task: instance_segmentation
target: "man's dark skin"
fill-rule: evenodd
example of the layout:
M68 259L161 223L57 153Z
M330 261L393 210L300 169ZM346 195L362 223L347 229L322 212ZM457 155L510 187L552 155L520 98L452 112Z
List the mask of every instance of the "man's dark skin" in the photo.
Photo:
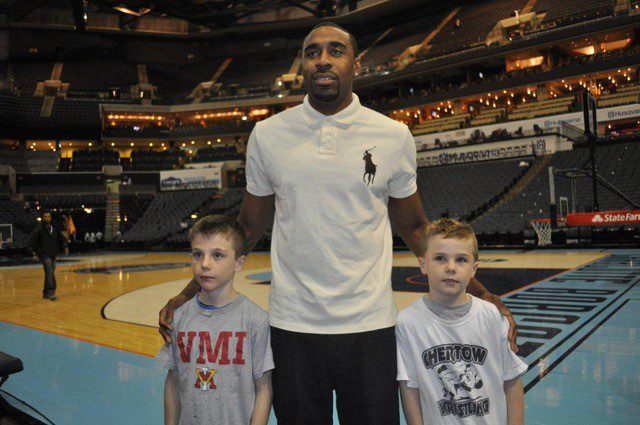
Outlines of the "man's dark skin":
M334 115L349 106L353 98L352 91L354 77L360 69L360 64L349 34L335 27L323 26L312 31L304 40L303 49L302 71L309 101L313 108L325 115ZM388 210L390 218L397 232L416 256L421 256L425 253L420 252L420 241L428 220L424 212L419 194L417 193L402 199L389 197ZM265 232L274 212L274 195L263 197L255 196L245 191L238 219L245 231L247 238L247 253L252 250ZM173 329L171 325L174 310L193 297L199 290L196 280L192 280L179 295L171 299L159 313L159 331L167 344L172 341L168 331ZM517 332L515 322L509 310L498 297L490 293L474 278L469 285L468 292L494 304L510 323L509 339L513 352L519 351L516 344Z

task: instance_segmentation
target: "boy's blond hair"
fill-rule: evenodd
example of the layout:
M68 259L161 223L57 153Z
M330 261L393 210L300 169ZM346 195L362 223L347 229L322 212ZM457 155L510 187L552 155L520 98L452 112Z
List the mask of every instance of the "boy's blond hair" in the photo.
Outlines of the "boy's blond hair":
M232 241L236 259L245 254L246 237L243 229L236 219L225 215L209 215L200 219L193 225L189 231L189 239L192 243L195 237L198 233L208 238L218 234L222 234Z
M474 260L478 260L478 244L476 236L473 230L469 224L449 218L442 218L428 223L422 236L420 243L420 249L423 256L425 254L428 248L428 241L433 237L439 235L446 239L471 240L473 244L473 252Z

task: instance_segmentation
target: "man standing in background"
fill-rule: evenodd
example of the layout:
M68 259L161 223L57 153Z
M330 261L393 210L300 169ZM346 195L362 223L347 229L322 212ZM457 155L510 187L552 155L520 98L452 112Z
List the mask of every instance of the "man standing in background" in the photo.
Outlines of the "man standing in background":
M57 286L55 276L56 259L62 250L66 254L68 254L67 240L60 230L53 225L51 213L45 212L42 217L41 223L32 233L29 240L29 248L33 254L34 260L39 260L43 266L45 275L44 279L43 298L53 301L57 299L55 292Z

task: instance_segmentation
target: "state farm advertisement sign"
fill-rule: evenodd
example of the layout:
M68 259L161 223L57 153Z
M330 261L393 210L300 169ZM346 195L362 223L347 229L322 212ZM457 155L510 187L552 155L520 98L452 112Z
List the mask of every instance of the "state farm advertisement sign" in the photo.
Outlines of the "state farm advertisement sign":
M612 226L628 224L640 224L640 210L620 210L618 211L606 211L602 212L580 213L567 214L566 221L567 226Z

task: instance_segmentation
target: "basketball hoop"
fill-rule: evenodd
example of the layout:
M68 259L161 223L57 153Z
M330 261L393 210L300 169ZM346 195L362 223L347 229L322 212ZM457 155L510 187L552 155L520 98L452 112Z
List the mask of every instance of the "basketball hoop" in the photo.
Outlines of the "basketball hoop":
M550 220L549 218L532 219L530 222L538 238L537 246L547 246L551 245L552 241L552 232Z

